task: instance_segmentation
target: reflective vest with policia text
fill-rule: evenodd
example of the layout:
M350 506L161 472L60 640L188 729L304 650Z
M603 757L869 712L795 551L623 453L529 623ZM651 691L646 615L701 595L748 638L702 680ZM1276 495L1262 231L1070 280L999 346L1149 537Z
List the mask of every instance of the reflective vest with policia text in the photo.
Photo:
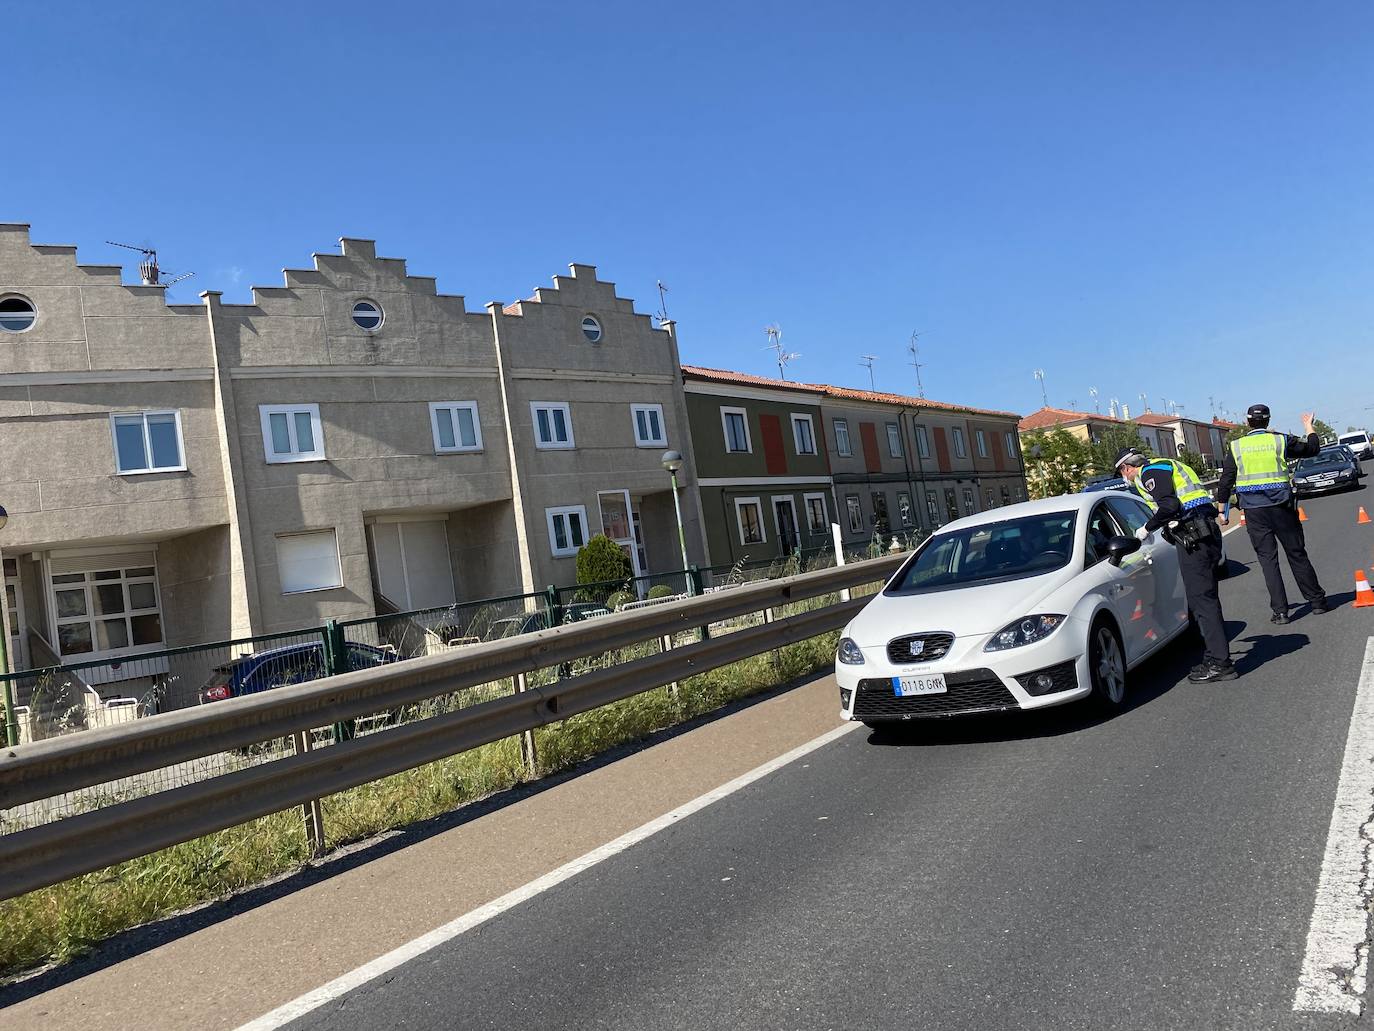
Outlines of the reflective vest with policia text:
M1255 430L1230 443L1230 448L1237 467L1236 490L1241 492L1282 488L1292 488L1286 462L1286 441L1284 435L1267 430Z
M1153 510L1158 506L1143 485L1143 481L1151 471L1170 473L1175 491L1183 511L1187 512L1211 503L1212 499L1210 494L1201 484L1194 471L1184 463L1170 459L1154 459L1142 468L1141 472L1134 482L1134 488Z

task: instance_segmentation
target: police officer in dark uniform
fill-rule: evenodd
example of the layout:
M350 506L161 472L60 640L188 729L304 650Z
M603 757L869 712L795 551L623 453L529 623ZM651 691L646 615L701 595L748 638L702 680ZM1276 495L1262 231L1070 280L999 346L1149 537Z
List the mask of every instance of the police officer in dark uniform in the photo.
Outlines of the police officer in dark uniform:
M1187 465L1174 459L1149 459L1135 447L1122 448L1115 463L1122 476L1153 509L1150 519L1135 534L1143 541L1153 532L1160 532L1176 547L1188 604L1204 640L1204 661L1189 672L1188 680L1197 683L1234 680L1238 674L1231 661L1223 614L1220 606L1216 568L1221 559L1222 545L1217 511L1207 490L1201 484L1195 472Z
M1224 458L1215 496L1218 503L1225 503L1234 489L1268 589L1273 624L1287 624L1289 604L1278 557L1278 545L1282 545L1294 578L1313 613L1325 613L1328 608L1327 599L1305 550L1305 538L1288 469L1288 462L1317 455L1321 448L1312 413L1303 414L1305 439L1268 430L1271 410L1264 404L1254 404L1246 411L1249 432L1231 443Z

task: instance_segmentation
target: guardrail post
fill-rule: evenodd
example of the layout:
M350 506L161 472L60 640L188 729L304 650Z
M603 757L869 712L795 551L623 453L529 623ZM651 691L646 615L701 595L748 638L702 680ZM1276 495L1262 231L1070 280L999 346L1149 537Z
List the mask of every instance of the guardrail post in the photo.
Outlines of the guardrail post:
M305 831L308 849L312 858L318 858L325 851L325 838L322 806L319 799L311 799L302 806ZM308 729L294 732L293 739L296 754L302 754L311 751L311 733Z
M531 780L538 777L538 764L536 743L533 730L525 730L520 735L520 749L522 762ZM515 687L516 693L524 693L528 690L526 673L518 673L515 678Z
M698 566L692 565L687 568L689 595L694 597L701 596L704 592L702 573ZM708 626L704 625L698 628L698 638L703 641L709 639L710 635Z
M679 682L675 680L668 684L668 688L670 696L676 704L680 700L680 695ZM673 635L670 633L662 636L660 640L661 644L661 651L665 653L673 649Z
M325 663L327 676L334 676L349 672L347 653L347 645L343 629L336 620L329 619L323 629ZM333 729L335 743L351 740L356 736L356 720L351 718L334 724Z

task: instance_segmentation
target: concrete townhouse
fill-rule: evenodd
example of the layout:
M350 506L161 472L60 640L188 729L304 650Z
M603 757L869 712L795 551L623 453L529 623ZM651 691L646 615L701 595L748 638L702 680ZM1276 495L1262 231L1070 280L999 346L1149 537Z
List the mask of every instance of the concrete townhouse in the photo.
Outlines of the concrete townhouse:
M1154 413L1148 413L1137 418L1143 432L1148 427L1167 432L1172 435L1174 450L1168 451L1158 448L1158 454L1180 455L1185 449L1200 453L1211 467L1216 468L1220 466L1225 440L1230 428L1223 428L1223 423L1205 422L1176 415L1166 415Z
M1022 437L1037 432L1050 432L1061 428L1082 440L1096 444L1108 428L1128 425L1128 420L1097 414L1045 407L1027 416L1019 422L1019 432ZM1159 422L1149 413L1134 420L1141 440L1158 455L1177 455L1177 439L1171 421Z
M122 658L142 652L319 624L322 620L429 607L575 581L575 552L593 533L604 532L624 546L638 572L681 568L682 560L664 449L685 454L681 493L689 558L702 562L704 550L676 341L582 264L527 300L469 312L462 297L440 295L432 278L410 275L403 260L377 257L371 241L344 239L340 254L315 254L312 268L285 270L283 287L254 288L252 304L227 304L212 290L197 304L166 304L164 285L123 285L119 266L78 265L75 247L32 244L25 225L2 225L0 242L0 500L11 516L1 535L14 668L109 658L111 664L88 681L118 682Z

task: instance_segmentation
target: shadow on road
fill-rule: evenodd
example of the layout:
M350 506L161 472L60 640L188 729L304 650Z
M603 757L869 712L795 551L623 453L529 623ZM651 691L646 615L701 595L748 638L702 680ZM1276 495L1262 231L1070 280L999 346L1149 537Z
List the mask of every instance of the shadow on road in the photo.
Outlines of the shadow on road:
M1232 638L1232 643L1235 667L1242 674L1252 672L1267 662L1295 652L1311 643L1309 637L1302 633L1276 633ZM1242 653L1237 654L1237 645L1249 644L1249 648Z

